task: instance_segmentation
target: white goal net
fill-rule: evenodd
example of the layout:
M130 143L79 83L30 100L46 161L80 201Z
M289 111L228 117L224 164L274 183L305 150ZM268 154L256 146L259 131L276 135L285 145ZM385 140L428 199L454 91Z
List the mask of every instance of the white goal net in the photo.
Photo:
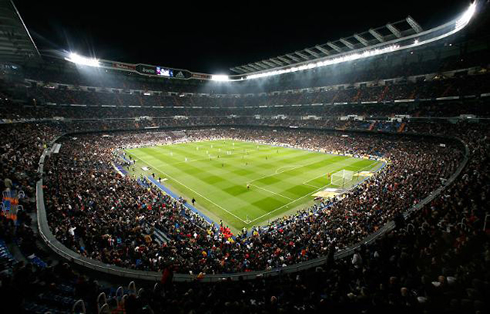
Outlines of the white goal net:
M331 175L331 185L337 186L341 188L346 188L351 186L355 183L354 172L354 171L345 170L341 170Z

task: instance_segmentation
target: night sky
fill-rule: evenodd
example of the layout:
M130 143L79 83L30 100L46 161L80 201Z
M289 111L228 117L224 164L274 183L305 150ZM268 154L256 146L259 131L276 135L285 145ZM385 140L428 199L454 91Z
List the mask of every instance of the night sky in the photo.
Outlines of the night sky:
M280 1L276 2L228 1L224 3L209 1L164 1L122 1L63 1L13 0L18 10L41 53L45 50L69 50L103 59L134 63L144 63L207 73L231 73L228 68L273 57L345 37L403 19L409 14L425 28L441 24L455 17L467 8L469 1L434 0L388 1L371 0L363 1Z

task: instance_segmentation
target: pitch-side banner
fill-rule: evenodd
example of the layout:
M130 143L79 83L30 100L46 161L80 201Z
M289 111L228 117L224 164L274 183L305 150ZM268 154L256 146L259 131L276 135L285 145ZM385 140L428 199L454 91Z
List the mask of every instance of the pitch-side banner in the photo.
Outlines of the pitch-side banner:
M136 66L132 64L123 63L115 62L113 64L112 62L112 67L116 69L126 70L131 71L136 71Z
M155 66L143 65L144 64L140 64L136 65L136 71L139 73L149 75L157 75L156 68Z

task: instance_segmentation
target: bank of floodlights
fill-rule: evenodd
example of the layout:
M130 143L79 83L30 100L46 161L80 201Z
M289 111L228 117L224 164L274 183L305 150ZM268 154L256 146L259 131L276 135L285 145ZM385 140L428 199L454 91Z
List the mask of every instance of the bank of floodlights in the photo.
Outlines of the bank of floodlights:
M212 75L210 80L223 82L230 81L230 77L227 75Z
M364 51L364 52L348 54L344 56L334 58L316 62L279 70L264 72L247 76L247 79L253 79L271 76L283 74L288 73L293 73L299 71L320 67L337 64L349 61L353 61L365 58L383 54L399 50L400 46L398 45L392 45L379 49L373 49Z
M471 4L470 5L470 6L455 23L455 29L458 30L462 29L463 28L469 23L471 19L474 15L476 11L476 1Z
M79 55L75 53L71 53L64 59L66 60L75 63L75 64L88 66L95 67L99 67L100 65L99 60L94 58L87 58Z
M453 34L461 30L470 22L476 11L477 4L475 0L469 7L459 18L436 29L441 29L444 27L449 27L447 32L435 37L429 37L431 31L425 32L426 38L421 38L424 33L417 34L418 38L413 39L410 44L403 43L403 39L400 40L400 44L396 43L385 47L379 47L365 50L361 52L348 53L341 56L314 61L313 62L291 67L257 73L246 76L246 79L254 79L261 78L289 73L326 66L367 58L397 51L407 49L426 44L436 41Z

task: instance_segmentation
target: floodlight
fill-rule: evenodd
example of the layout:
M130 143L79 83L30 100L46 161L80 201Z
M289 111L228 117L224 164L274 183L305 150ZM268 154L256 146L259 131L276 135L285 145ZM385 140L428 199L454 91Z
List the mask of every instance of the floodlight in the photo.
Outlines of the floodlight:
M99 61L98 59L90 58L83 57L75 53L70 53L69 55L65 60L72 62L76 64L90 66L94 67L98 67L100 66Z
M469 7L456 22L455 29L458 30L464 28L469 22L475 13L476 9L476 0L475 2L471 3Z
M212 75L211 80L216 81L230 81L230 79L228 75Z
M339 57L311 63L306 64L298 66L294 66L289 68L259 73L250 75L245 78L249 79L254 79L258 78L265 77L287 73L293 73L299 71L336 64L342 63L344 62L357 60L396 51L400 49L400 45L391 45L383 48L367 50L361 53L352 53Z

